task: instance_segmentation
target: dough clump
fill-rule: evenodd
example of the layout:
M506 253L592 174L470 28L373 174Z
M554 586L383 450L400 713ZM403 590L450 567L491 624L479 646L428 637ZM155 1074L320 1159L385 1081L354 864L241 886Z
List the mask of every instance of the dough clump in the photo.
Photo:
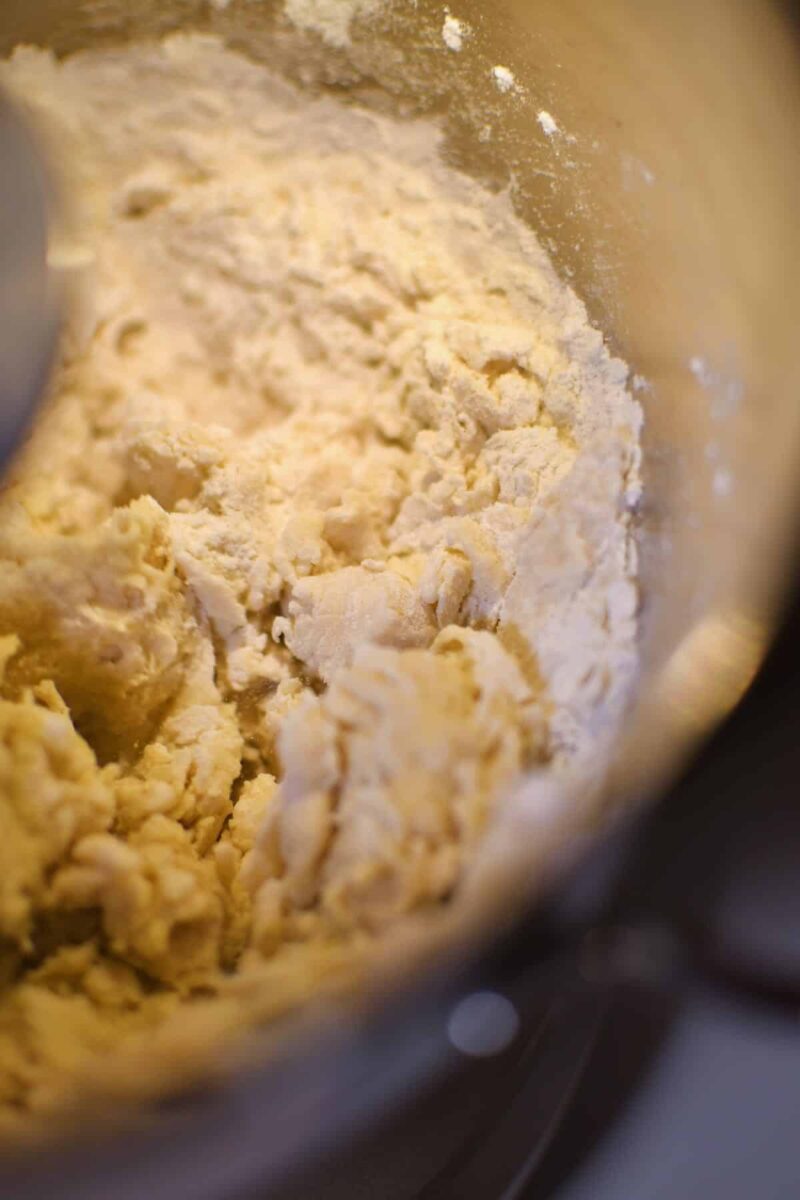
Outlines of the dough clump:
M50 403L0 498L0 1123L46 1115L146 1037L149 1048L242 1022L245 994L260 993L259 1016L278 1014L359 965L407 917L453 901L490 828L525 771L559 775L600 757L624 710L636 668L636 561L629 525L638 494L640 410L626 390L626 374L509 203L442 164L435 125L378 116L329 98L309 98L211 38L178 36L159 44L86 52L62 61L24 47L0 68L0 77L39 123L75 201L76 244L69 248L76 296Z

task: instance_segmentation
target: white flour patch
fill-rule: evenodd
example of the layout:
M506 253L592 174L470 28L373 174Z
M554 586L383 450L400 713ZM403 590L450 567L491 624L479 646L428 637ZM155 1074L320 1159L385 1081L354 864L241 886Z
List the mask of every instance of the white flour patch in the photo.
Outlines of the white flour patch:
M499 91L505 94L520 90L515 76L511 70L507 67L502 65L495 65L492 69L492 77L495 84Z
M689 360L689 369L700 386L711 395L711 414L714 420L723 421L734 415L740 407L744 392L744 385L738 377L713 367L704 356L696 355Z
M559 133L559 125L553 116L547 110L541 110L537 115L537 120L542 130L547 137L552 137Z
M330 47L343 48L349 44L351 25L356 18L370 15L380 10L387 0L284 0L284 11L287 18L296 28L318 34Z
M712 486L714 493L718 498L723 499L727 498L733 493L734 487L734 477L731 471L726 468L718 468L714 473Z
M472 32L467 23L455 17L448 12L445 16L442 31L442 38L448 49L454 52L459 52L463 50L465 42Z

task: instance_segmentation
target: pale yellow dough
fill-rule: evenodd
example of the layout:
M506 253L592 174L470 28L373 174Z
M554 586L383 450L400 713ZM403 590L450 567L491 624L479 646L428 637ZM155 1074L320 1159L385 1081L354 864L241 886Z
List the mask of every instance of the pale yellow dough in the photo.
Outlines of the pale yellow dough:
M0 501L0 1108L9 1124L63 1105L87 1079L126 1091L137 1038L209 1045L254 1013L273 1015L299 1003L332 976L355 973L404 917L457 898L460 885L523 771L567 779L601 758L624 710L636 668L636 564L629 523L638 494L640 414L616 362L511 206L441 164L435 126L374 116L329 99L308 99L210 38L187 37L55 62L43 52L20 49L0 73L42 128L75 203L74 304L51 402Z

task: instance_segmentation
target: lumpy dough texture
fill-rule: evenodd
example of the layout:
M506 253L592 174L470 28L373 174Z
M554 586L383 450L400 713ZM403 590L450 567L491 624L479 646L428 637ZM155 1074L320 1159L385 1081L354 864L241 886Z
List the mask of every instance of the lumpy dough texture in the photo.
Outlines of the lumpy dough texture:
M557 777L599 758L622 713L636 667L636 566L629 521L638 493L640 411L625 389L626 376L505 196L492 196L441 163L437 128L306 97L210 38L182 37L151 45L82 54L59 63L41 51L19 49L0 74L40 126L74 199L77 240L67 249L75 295L51 401L0 499L0 1106L7 1123L49 1112L116 1063L122 1092L126 1046L210 1043L236 1020L248 978L261 1015L295 1006L339 972L352 973L405 917L452 901L521 774L532 769Z

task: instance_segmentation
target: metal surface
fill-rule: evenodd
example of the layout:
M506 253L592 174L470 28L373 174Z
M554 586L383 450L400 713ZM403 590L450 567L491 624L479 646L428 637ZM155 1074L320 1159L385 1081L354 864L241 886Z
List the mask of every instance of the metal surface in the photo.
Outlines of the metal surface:
M0 92L0 467L4 466L20 442L42 396L53 351L56 331L56 304L47 268L48 195L42 158L29 130L9 101Z
M476 30L462 55L447 55L441 47L442 6L432 0L395 4L357 32L352 52L323 56L317 43L293 37L279 21L279 3L239 0L225 6L159 0L6 0L0 15L0 53L21 40L44 42L61 52L189 25L215 28L250 53L315 86L347 84L362 101L442 114L449 158L499 187L511 182L517 208L542 234L610 340L646 383L645 498L641 516L645 677L605 798L620 808L658 793L711 728L734 706L751 681L774 627L796 525L800 455L796 316L800 309L800 58L777 5L756 0L678 0L655 6L632 0L493 0L460 0L457 13ZM460 978L454 958L435 977L416 976L417 996L353 1021L336 1039L309 1040L275 1066L250 1070L112 1147L43 1165L35 1180L26 1165L13 1179L17 1197L58 1182L61 1195L138 1195L168 1190L172 1197L225 1195L269 1177L353 1131L444 1066L440 1037ZM463 953L529 902L544 847L530 843L523 827L515 850L463 926ZM499 62L513 70L523 90L504 98L492 84L491 67ZM561 134L548 139L536 118L543 108L557 116Z

